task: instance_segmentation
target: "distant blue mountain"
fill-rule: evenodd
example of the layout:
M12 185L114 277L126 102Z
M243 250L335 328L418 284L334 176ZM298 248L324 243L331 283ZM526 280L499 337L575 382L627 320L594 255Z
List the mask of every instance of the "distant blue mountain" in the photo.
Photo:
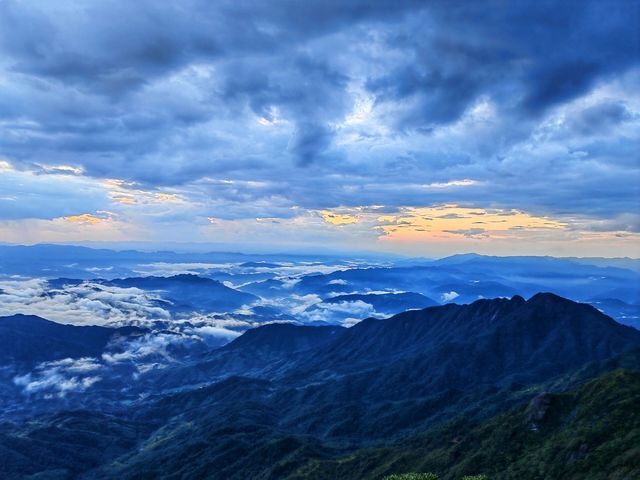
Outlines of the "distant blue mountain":
M599 298L595 299L591 299L586 302L611 316L623 324L628 325L640 330L640 305L627 303L621 300L613 298Z
M267 299L286 298L292 295L319 295L323 301L338 294L364 294L371 291L402 291L420 294L440 302L470 303L480 298L509 297L515 294L529 296L541 291L549 291L565 297L581 301L606 298L621 301L629 305L640 305L640 260L624 258L565 258L522 256L502 257L473 254L456 255L439 260L417 259L389 259L384 267L375 264L343 268L349 259L334 257L287 255L248 255L218 252L192 253L119 251L60 245L7 246L0 246L0 271L5 275L20 275L49 278L112 279L140 277L140 272L197 271L201 276L220 281L230 281L237 290ZM282 264L320 260L325 265L341 265L334 273L297 274L291 278L283 277ZM634 317L606 302L599 307L620 321L634 324ZM242 302L238 296L229 294L236 299L229 303L234 307ZM201 307L209 308L205 301Z
M372 290L381 291L401 290L420 294L442 303L469 303L482 298L510 297L516 294L530 296L540 291L549 291L561 296L582 301L589 301L593 298L610 298L632 305L640 305L640 273L631 269L607 265L606 259L594 259L595 265L587 263L587 259L568 259L548 257L496 257L469 254L454 256L413 266L364 268L360 267L323 274L305 275L293 284L274 279L251 283L241 287L242 290L265 296L281 296L293 292L299 295L317 294L325 301L340 294L365 293ZM604 303L600 306L604 311L624 323L633 324L635 320L609 303ZM615 265L626 264L621 258Z
M337 295L329 298L306 309L307 313L317 312L324 316L324 321L334 323L339 323L348 318L352 318L358 314L349 311L350 305L356 305L364 304L369 305L374 309L376 314L387 316L414 309L422 309L431 306L437 306L439 303L421 294L410 292L403 292L401 293L383 293L349 294Z
M228 312L257 301L258 297L249 293L239 291L224 285L219 281L208 278L190 274L183 274L166 277L153 276L124 278L110 280L96 279L92 281L100 284L125 288L132 287L151 292L162 292L162 307L177 313L195 311L204 312ZM50 280L49 284L54 288L63 288L69 285L79 285L83 280L61 278Z
M108 342L115 338L129 338L144 334L147 330L134 327L111 328L98 326L82 326L66 325L49 321L38 316L17 314L10 316L0 317L0 365L29 364L66 358L99 357L103 352Z
M231 262L241 264L267 262L272 267L280 262L305 261L321 261L325 263L332 263L341 260L339 256L284 254L247 254L232 252L187 252L155 251L151 252L131 250L109 250L67 245L45 244L28 246L0 245L0 272L7 275L20 275L50 278L63 277L87 279L99 276L106 278L114 278L126 276L133 276L140 271L140 265L148 266L155 263L176 264L222 264Z

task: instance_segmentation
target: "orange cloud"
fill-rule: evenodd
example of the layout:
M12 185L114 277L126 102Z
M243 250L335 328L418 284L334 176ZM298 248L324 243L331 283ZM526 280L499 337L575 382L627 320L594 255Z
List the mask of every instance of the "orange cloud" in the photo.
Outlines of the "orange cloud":
M323 210L319 212L325 222L335 225L346 225L355 223L359 223L360 219L358 215L335 213L328 210Z
M135 188L137 183L116 179L111 179L103 182L104 186L109 189L109 195L112 200L122 205L130 205L156 203L181 203L185 200L177 194L151 191Z
M97 215L86 213L61 217L64 220L73 223L94 225L103 223L112 220L114 214L110 212L104 211L99 211L95 213Z
M96 224L101 223L105 220L103 219L87 213L84 214L61 217L65 220L74 223L79 223Z
M435 239L490 238L499 238L512 237L519 232L566 229L567 224L544 217L535 216L524 212L512 209L485 209L462 207L455 205L441 205L432 207L416 208L403 208L399 214L379 217L380 229L385 239L391 241L415 241Z

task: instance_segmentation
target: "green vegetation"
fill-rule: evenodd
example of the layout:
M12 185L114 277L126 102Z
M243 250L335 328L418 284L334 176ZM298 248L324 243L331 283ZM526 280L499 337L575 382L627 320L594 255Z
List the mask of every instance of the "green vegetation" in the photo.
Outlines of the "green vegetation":
M438 480L438 476L432 473L406 473L404 474L395 474L385 477L384 480Z
M438 475L431 473L405 473L403 474L394 474L386 477L382 480L439 480ZM474 475L472 476L466 476L462 477L462 480L487 480L487 477L483 475Z
M229 412L232 417L208 417L199 422L178 420L152 432L139 424L91 413L66 413L29 422L19 433L8 423L0 427L0 462L5 470L3 478L16 479L40 473L42 478L73 478L82 474L82 479L151 479L174 478L192 478L274 480L320 480L345 477L351 480L541 480L552 478L571 480L620 480L640 477L640 407L640 370L620 369L603 375L571 392L540 395L537 401L485 419L459 417L409 438L377 447L362 448L331 444L313 437L288 434L256 422L267 417L243 410L242 405ZM19 451L21 462L8 462L16 456ZM229 425L229 418L238 419L233 427ZM47 458L42 456L43 451L52 452Z
M204 478L238 480L322 480L336 478L355 480L544 480L550 478L573 480L622 480L640 477L640 372L636 369L619 369L602 375L587 383L580 383L586 373L567 376L561 385L574 385L573 392L541 394L541 387L530 389L536 396L535 400L495 415L496 406L486 397L480 415L455 418L411 436L365 448L357 444L341 444L307 435L297 435L274 428L269 422L272 413L255 402L250 410L242 402L225 404L225 415L207 415L204 409L187 416L194 395L177 395L170 404L159 402L157 412L144 412L134 421L91 412L67 412L37 418L22 424L0 424L0 463L3 467L3 480L31 478L96 480L122 479ZM159 417L165 409L184 413L159 427L148 423L146 416ZM197 391L205 399L212 396L210 388Z
M394 445L360 450L345 457L310 461L289 478L298 480L330 478L379 479L397 472L426 471L436 472L441 480L456 480L477 472L483 472L493 480L542 480L548 478L561 478L569 480L618 480L640 477L640 411L640 372L636 370L618 370L603 375L571 393L549 395L550 404L543 417L533 426L529 416L531 411L526 405L484 421L474 421L464 418L457 418L413 438Z

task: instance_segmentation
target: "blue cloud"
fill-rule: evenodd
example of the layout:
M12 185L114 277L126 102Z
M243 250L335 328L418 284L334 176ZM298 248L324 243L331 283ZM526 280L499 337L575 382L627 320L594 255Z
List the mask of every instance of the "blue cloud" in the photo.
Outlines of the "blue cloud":
M214 2L94 1L87 4L6 0L0 4L0 156L20 169L41 173L41 165L73 165L95 179L117 178L137 182L144 189L175 187L197 205L197 214L230 218L294 216L298 210L381 204L385 209L443 203L514 208L546 214L613 217L636 211L640 170L637 161L640 101L634 85L640 75L635 2L625 0L572 2L479 2L343 1ZM5 181L6 195L32 207L12 208L7 199L0 206L3 218L29 216L50 217L55 212L76 213L76 184L51 186L51 192L31 182L20 190ZM105 208L100 190L82 195L91 211ZM434 189L428 185L466 179L477 181L469 186Z

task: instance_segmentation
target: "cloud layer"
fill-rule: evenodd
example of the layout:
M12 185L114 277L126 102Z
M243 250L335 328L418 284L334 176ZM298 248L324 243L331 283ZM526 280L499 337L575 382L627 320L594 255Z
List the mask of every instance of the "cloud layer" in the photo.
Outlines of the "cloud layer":
M0 315L12 315L16 313L35 315L64 324L87 325L144 325L154 321L169 320L170 316L169 312L159 304L160 296L135 288L123 288L103 285L99 283L85 282L65 286L61 288L51 288L45 279L30 279L28 280L0 280Z
M381 206L385 213L444 204L486 209L501 208L612 232L637 233L640 172L637 157L640 136L639 57L636 2L625 0L573 2L436 2L386 1L261 2L147 1L42 2L6 0L0 6L0 230L9 241L147 240L166 234L176 241L252 238L262 242L276 242L284 227L293 242L349 244L338 227L355 222L338 209ZM472 240L485 234L476 226L458 232ZM376 237L362 233L355 242L375 242Z

